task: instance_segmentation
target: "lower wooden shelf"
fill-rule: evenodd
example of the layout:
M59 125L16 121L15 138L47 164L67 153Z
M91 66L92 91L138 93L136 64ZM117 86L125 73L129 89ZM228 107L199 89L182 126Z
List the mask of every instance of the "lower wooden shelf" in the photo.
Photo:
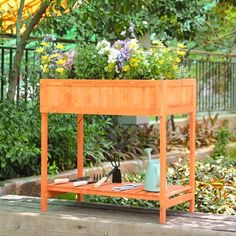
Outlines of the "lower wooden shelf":
M160 193L150 192L145 191L143 186L140 186L130 190L121 191L117 192L118 191L113 191L112 188L116 186L121 186L129 183L113 183L107 182L98 188L94 188L94 184L91 184L83 186L78 187L74 187L72 183L60 184L48 184L47 188L49 196L58 195L56 194L65 193L75 193L82 194L99 195L103 196L122 197L139 199L148 200L154 200L159 201L160 199ZM168 185L167 190L167 197L170 198L178 194L183 193L190 193L192 190L191 186Z

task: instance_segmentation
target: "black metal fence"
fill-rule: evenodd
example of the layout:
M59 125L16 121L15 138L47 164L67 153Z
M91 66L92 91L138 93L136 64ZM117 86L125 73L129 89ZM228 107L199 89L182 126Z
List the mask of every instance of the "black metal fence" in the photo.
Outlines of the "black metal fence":
M236 63L229 61L220 61L214 62L208 59L198 60L189 58L183 62L187 65L191 73L191 77L197 79L197 109L199 112L218 111L236 111ZM21 74L18 79L18 83L16 96L16 100L23 99L27 101L35 98L37 91L40 76L39 71L39 66L34 49L26 49L24 53L21 69ZM8 87L8 82L11 75L13 61L13 57L16 49L12 47L6 47L0 46L0 100L5 99Z
M236 63L229 61L221 61L215 62L208 60L199 60L187 59L185 62L189 69L192 77L197 79L197 109L199 112L216 111L236 111Z
M21 72L17 82L16 100L23 99L26 101L32 99L36 96L37 85L39 81L39 66L36 59L36 54L34 49L25 48L21 66ZM15 47L10 47L0 46L0 100L5 99L7 94L8 86L9 81L12 75L12 69L14 56L16 49Z

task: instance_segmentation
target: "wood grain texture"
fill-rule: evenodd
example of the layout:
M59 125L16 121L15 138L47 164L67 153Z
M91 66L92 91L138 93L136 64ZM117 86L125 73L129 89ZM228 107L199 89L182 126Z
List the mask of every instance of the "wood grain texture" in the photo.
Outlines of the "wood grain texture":
M42 79L40 82L40 111L46 113L63 113L86 114L98 114L121 115L159 115L161 103L165 100L166 102L166 110L167 114L184 113L192 111L193 98L192 91L195 81L194 79L182 80L166 80L162 81L148 80L77 80L46 79ZM166 88L166 93L161 95L160 89L161 91L164 85Z
M54 192L58 194L58 193L63 192L68 192L80 194L88 194L106 196L119 197L123 197L139 199L148 200L155 200L159 201L160 199L160 192L148 192L144 190L143 186L141 186L131 190L122 191L118 192L119 191L113 191L112 188L116 186L121 186L128 183L113 183L107 182L98 188L94 188L94 184L91 184L83 186L78 187L74 187L72 183L58 184L48 184L48 188L49 192ZM166 194L168 196L173 198L170 199L174 199L176 195L180 194L181 193L188 193L192 190L190 186L171 185L167 187Z
M42 196L42 203L41 207L42 211L47 211L47 197L55 196L60 193L69 192L78 194L80 201L84 194L118 197L123 197L139 199L160 201L160 224L166 223L166 209L172 206L186 201L190 201L190 211L194 211L195 162L195 120L196 98L196 81L192 79L180 80L159 80L161 81L143 80L74 80L44 79L40 81L40 110L42 114ZM71 183L55 185L56 184L47 184L47 125L47 113L73 113L78 114L78 143L77 147L78 151L77 162L78 176L82 176L83 170L83 114L133 115L147 115L160 116L160 193L147 192L141 187L131 190L119 192L112 191L112 187L120 185L116 184L106 183L98 188L94 188L93 185L74 187ZM182 113L190 113L190 181L189 186L166 186L166 131L167 115L172 114L180 114Z

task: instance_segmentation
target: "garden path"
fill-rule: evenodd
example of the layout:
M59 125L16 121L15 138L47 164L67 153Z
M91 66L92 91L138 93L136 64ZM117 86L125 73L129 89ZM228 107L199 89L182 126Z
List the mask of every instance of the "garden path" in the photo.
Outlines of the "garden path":
M118 235L131 236L145 236L143 235L156 236L162 235L171 236L185 235L198 236L236 236L236 216L215 215L211 214L197 213L192 214L185 212L178 212L168 211L168 220L166 225L160 225L158 219L159 215L157 209L148 209L129 207L100 205L88 203L84 203L78 204L71 201L55 200L49 199L49 211L46 213L40 213L39 198L9 195L0 196L0 235L9 236L15 235L20 236L26 236L30 235L39 236L70 235L95 236L110 235L114 236Z

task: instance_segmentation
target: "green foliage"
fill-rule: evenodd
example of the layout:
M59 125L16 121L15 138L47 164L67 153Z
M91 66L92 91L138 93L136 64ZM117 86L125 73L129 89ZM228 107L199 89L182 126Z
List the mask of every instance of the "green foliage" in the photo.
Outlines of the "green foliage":
M233 165L229 163L225 162L224 157L222 157L217 160L213 161L209 160L203 161L198 161L196 164L196 210L202 212L216 213L234 215L236 214L234 207L236 203L235 193L235 170ZM180 163L173 164L171 169L169 167L169 176L168 180L172 183L181 184L188 184L189 172L188 165L182 162L178 162ZM188 209L186 205L183 205L184 209Z
M40 148L41 144L40 131L41 123L39 109L39 103L34 103L30 104L21 103L17 106L7 102L0 103L0 179L15 178L15 177L37 175L40 173ZM50 175L56 174L60 171L76 168L77 150L77 117L74 115L61 115L49 114L48 163L48 171ZM111 126L110 117L90 116L85 118L84 131L84 164L87 165L95 164L105 160L110 155L110 151L112 148L112 141L108 140L106 136L106 130L109 130L109 126Z
M217 130L216 135L216 140L212 155L210 156L214 159L216 159L221 156L227 157L227 151L226 146L230 141L231 134L230 133L228 127L224 126L223 126Z
M218 50L230 53L236 42L235 38L236 18L236 14L235 1L219 1L215 6L211 7L208 13L206 20L200 29L195 39L199 46L207 50L213 51Z
M196 163L196 211L210 213L214 213L232 215L236 215L236 212L234 208L236 203L235 190L235 171L233 165L227 166L222 158L214 162L200 161ZM154 208L159 207L159 202L153 201L149 201L133 199L121 198L116 198L96 196L87 195L85 199L90 202L95 202L112 204L119 205L128 205L140 207L147 207ZM167 179L168 183L175 184L188 184L189 172L188 163L181 161L171 165L168 169L168 174ZM123 176L123 181L134 182L140 183L144 181L145 173L140 174L142 175L136 175L132 174ZM172 207L172 209L177 210L188 210L188 203L185 203ZM75 199L75 195L68 194L70 196L64 195L63 198L72 200Z
M214 143L216 138L216 132L217 124L218 114L212 117L209 113L209 115L206 119L203 115L202 121L196 121L196 145L197 147L201 147L208 146ZM176 131L172 131L168 130L168 145L173 146L183 146L188 147L189 145L189 129L190 131L189 121L187 121L187 123L178 127Z
M45 78L63 78L67 77L67 74L65 68L67 66L67 62L68 58L66 54L64 54L62 50L63 50L64 46L63 44L56 44L56 38L51 36L52 35L46 35L40 44L40 48L39 46L36 50L40 57L40 68L42 72L42 77Z
M103 37L112 41L118 38L121 32L125 27L129 28L129 23L133 22L135 26L137 35L144 35L146 32L155 33L163 42L171 38L176 38L180 40L190 39L196 34L197 30L201 25L205 15L206 11L202 2L193 0L189 1L155 0L147 0L149 1L139 0L134 1L132 0L106 0L104 1L96 0L85 2L78 7L74 11L76 26L76 30L78 40L88 42L100 41ZM188 9L188 14L186 14L186 9Z
M107 132L111 132L112 126L111 120L109 117L103 116L88 116L87 119L86 124L84 131L84 164L88 166L96 164L97 165L101 163L102 161L106 161L112 154L111 151L113 148L114 144L114 140L107 138Z
M111 150L112 156L118 157L124 160L129 159L135 159L139 156L144 154L144 148L148 147L152 147L155 153L159 153L159 133L158 129L155 129L153 125L149 126L148 125L138 126L129 126L121 125L114 121L113 125L111 129L108 133L108 140L113 140L113 147Z
M48 144L49 160L49 166L55 166L55 162L58 170L66 170L76 168L77 164L77 119L76 115L65 115L51 114L49 117L49 140ZM96 116L89 116L85 117L84 128L84 163L86 167L93 164L98 164L106 160L106 156L110 156L109 152L112 146L112 142L106 138L106 133L105 129L109 129L109 126L111 126L110 119L106 117Z
M107 72L103 69L106 67L107 63L107 58L104 56L99 54L98 51L94 45L86 45L88 46L79 45L77 49L77 54L75 58L74 64L76 77L80 79L101 79L105 77L107 77Z
M128 32L124 31L122 34L125 39L116 41L112 44L105 40L99 41L96 47L93 45L79 46L77 50L77 55L74 62L75 72L75 77L79 79L157 79L155 80L164 79L179 79L188 77L187 69L179 65L180 62L185 52L172 48L165 47L161 42L158 42L158 47L154 49L146 50L140 47L139 43L134 34L134 27L132 23L129 28Z
M17 106L7 102L0 103L0 168L0 179L11 178L22 176L28 176L36 174L39 174L40 150L38 143L33 142L40 136L38 134L39 120L33 118L35 110L34 107L27 108L25 104L21 104L21 103Z

